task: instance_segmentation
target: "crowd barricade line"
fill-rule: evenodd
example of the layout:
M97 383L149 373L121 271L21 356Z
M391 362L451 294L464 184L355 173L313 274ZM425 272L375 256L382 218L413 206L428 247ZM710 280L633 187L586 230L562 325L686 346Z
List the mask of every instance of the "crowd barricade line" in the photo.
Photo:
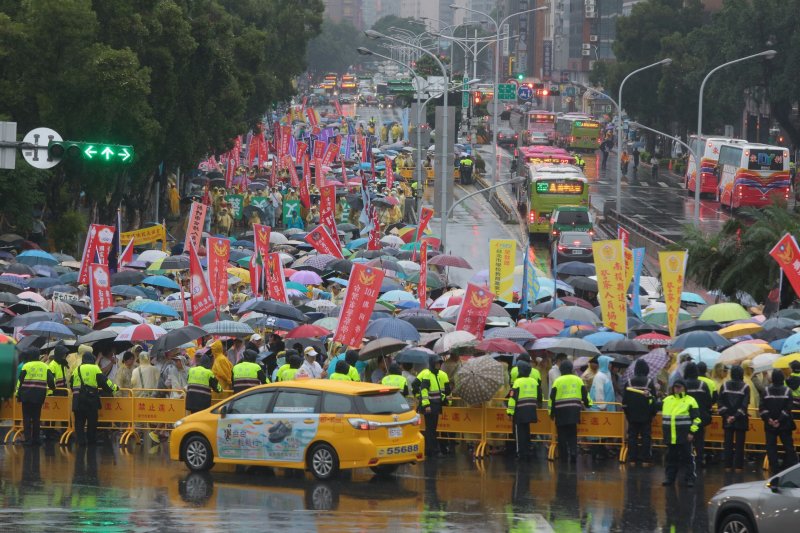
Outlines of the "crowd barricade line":
M474 406L460 405L460 398L451 398L456 405L443 406L437 428L437 438L441 440L448 440L477 443L475 453L478 458L481 446L485 441L485 408L481 406ZM424 417L422 417L420 430L424 431L425 426Z
M40 422L43 429L65 429L65 433L70 430L72 425L71 408L72 392L65 388L56 388L57 395L47 396L42 406ZM22 409L22 403L13 398L0 401L0 420L10 419L12 424L5 436L3 443L12 444L23 434Z
M0 400L0 421L10 421L11 424L4 438L3 443L6 444L13 441L22 429L21 418L21 409L18 408L16 404L19 403L13 398Z
M98 412L98 429L114 431L121 431L118 442L122 445L126 445L131 438L135 438L138 442L140 438L133 429L132 421L133 417L133 401L134 389L119 389L114 396L100 396L100 402L101 406ZM68 442L69 438L68 436L64 444Z
M621 409L621 404L614 402L593 402L595 406L605 405L607 407L615 407L616 411L602 410L582 410L580 416L580 421L577 427L578 433L578 446L620 446L618 457L621 463L627 454L626 429L626 421L625 416ZM555 460L557 456L557 440L554 435L548 455L548 459ZM553 423L554 434L556 427Z
M171 431L174 423L186 416L185 399L185 391L181 389L135 389L134 394L131 421L132 432L137 436L137 441L139 440L138 431L146 431L155 429L159 425L166 425L166 427L157 429ZM135 394L141 393L165 395L168 397L156 397L145 395L139 397ZM172 393L180 394L178 398L171 398Z

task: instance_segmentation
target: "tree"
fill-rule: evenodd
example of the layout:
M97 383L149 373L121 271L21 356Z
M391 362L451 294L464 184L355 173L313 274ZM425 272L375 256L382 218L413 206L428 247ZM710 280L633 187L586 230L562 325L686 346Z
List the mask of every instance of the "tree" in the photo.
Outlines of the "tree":
M426 31L426 27L425 22L412 17L404 18L393 15L387 15L377 20L373 25L371 29L384 34L390 34L399 33L391 28L396 28L401 30L405 30L414 34L418 35Z
M442 76L442 70L437 62L428 54L422 54L415 63L414 68L418 75L423 77L434 76ZM446 69L450 63L450 58L440 54L439 59Z

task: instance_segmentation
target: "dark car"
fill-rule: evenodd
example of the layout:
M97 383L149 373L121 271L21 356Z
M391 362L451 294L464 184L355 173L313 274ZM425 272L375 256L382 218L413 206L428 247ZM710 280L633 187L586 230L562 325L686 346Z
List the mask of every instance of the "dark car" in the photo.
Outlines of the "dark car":
M500 146L516 147L518 143L519 135L513 130L509 128L498 128L497 133L497 144Z
M556 245L556 250L558 263L569 261L589 262L593 262L593 256L592 245L593 239L591 234L587 232L569 231L561 233Z

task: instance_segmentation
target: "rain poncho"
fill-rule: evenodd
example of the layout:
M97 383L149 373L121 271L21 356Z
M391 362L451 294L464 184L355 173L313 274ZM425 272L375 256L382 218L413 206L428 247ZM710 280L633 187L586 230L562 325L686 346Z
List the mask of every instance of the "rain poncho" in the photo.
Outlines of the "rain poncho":
M594 377L590 391L590 397L593 403L592 410L616 411L616 406L612 405L600 404L600 402L614 402L616 398L609 369L609 365L612 360L609 356L602 355L598 357L598 370Z
M152 397L155 393L153 389L157 389L159 380L159 373L158 369L151 365L149 356L147 352L141 352L139 355L139 365L132 373L131 385L134 390L134 395L138 397ZM150 389L152 390L138 391L134 389Z
M210 347L213 358L213 364L211 369L220 384L224 390L232 390L232 374L233 366L227 357L224 351L223 346L221 341L217 340L212 343Z

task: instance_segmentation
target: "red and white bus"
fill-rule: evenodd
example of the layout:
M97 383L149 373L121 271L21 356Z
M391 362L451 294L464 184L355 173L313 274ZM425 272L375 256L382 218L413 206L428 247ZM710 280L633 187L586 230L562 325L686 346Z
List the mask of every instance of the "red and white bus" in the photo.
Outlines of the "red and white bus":
M523 135L523 142L527 144L550 144L554 141L556 130L556 113L550 111L540 110L532 110L527 112L526 119L525 131Z
M720 148L724 144L743 144L747 141L737 139L721 137L712 137L691 135L689 144L700 159L701 193L715 195L718 188L718 181L716 171ZM694 194L697 175L697 164L690 151L685 177L685 185L688 192Z
M779 146L745 143L725 143L720 147L718 163L716 171L719 177L719 185L717 191L717 198L723 206L727 205L733 210L744 206L763 207L770 204L775 198L788 201L791 185L789 167L790 158L788 149Z
M523 168L525 164L532 164L536 165L547 164L564 164L575 165L575 157L565 150L565 149L553 146L533 145L531 146L524 146L519 148L519 152L520 168Z

